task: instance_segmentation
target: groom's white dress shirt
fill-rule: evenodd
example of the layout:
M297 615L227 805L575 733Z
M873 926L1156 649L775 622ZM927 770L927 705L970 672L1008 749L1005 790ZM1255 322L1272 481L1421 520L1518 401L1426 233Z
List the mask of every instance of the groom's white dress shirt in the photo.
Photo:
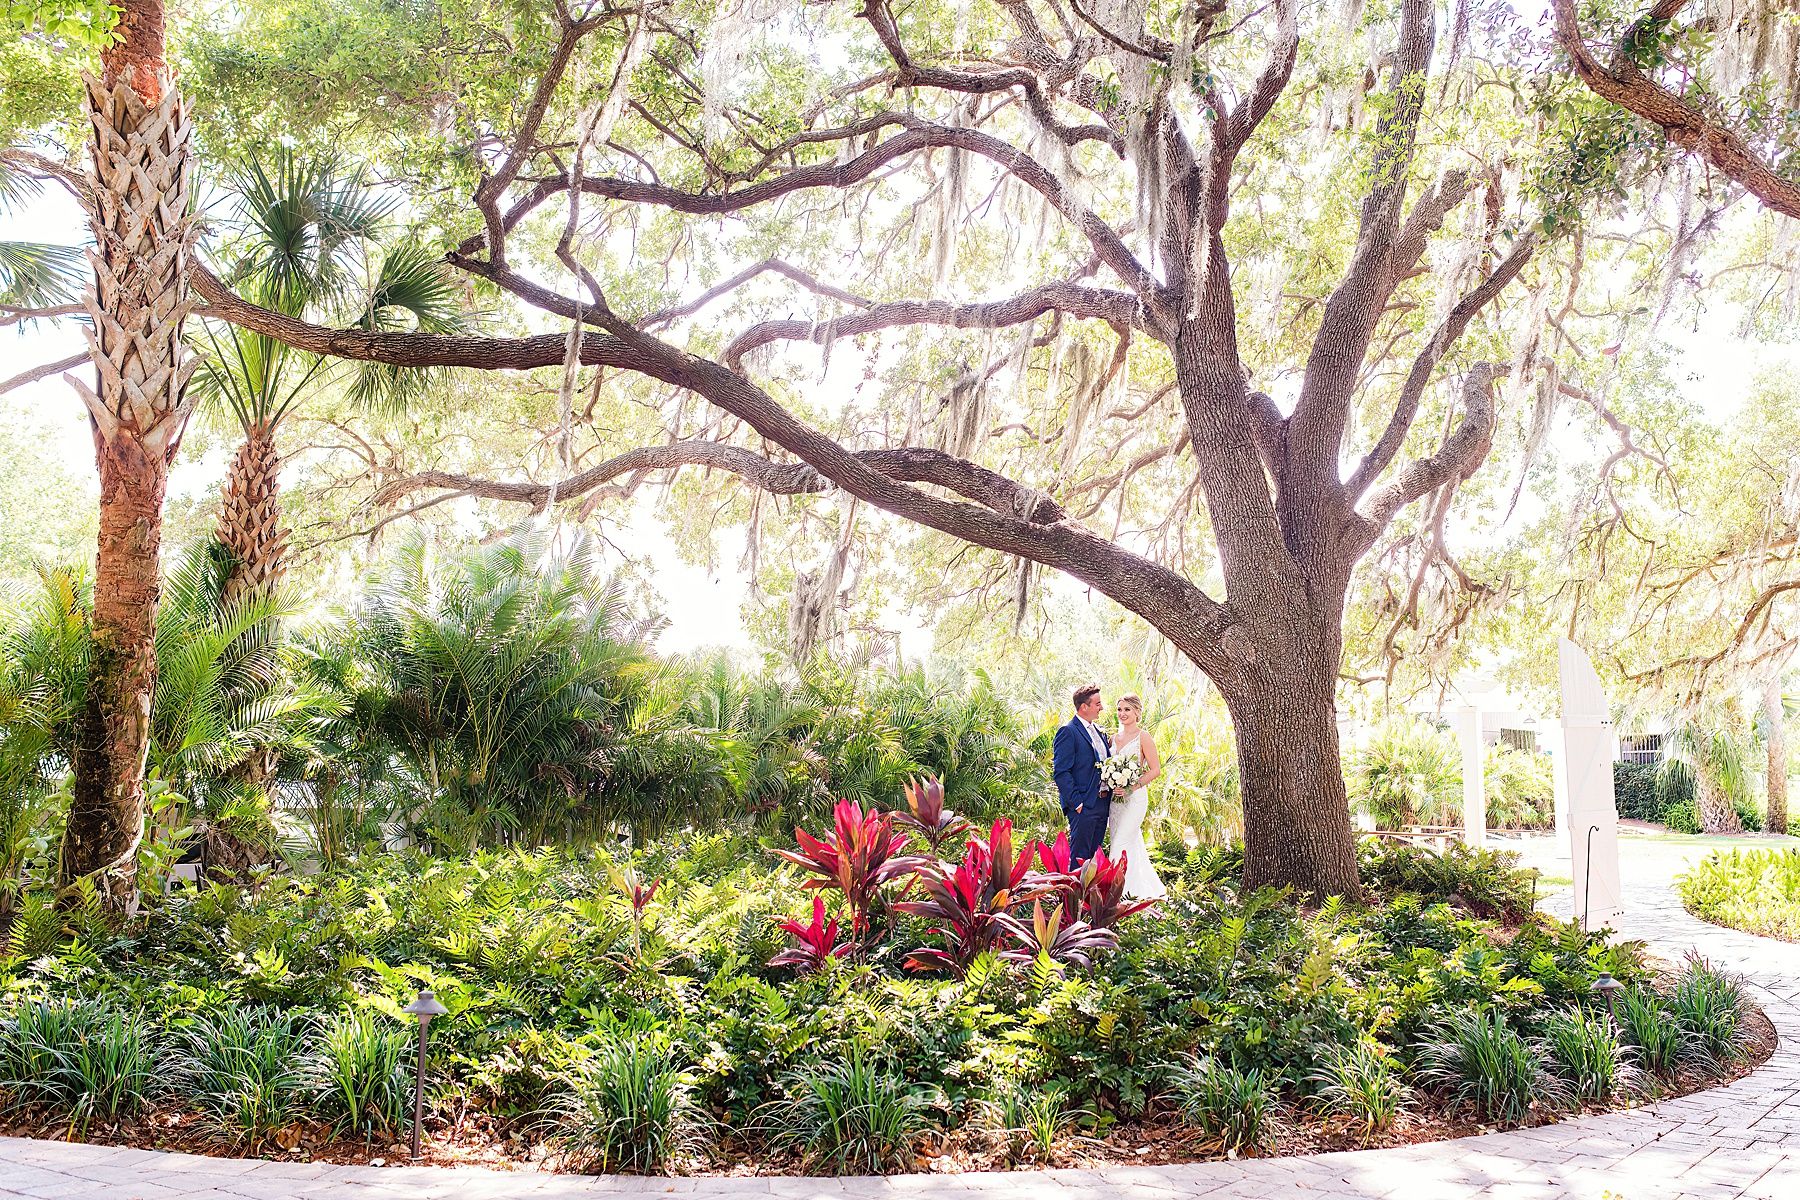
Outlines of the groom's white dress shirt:
M1087 732L1098 759L1105 759L1107 755L1105 743L1096 726L1085 718L1079 718Z

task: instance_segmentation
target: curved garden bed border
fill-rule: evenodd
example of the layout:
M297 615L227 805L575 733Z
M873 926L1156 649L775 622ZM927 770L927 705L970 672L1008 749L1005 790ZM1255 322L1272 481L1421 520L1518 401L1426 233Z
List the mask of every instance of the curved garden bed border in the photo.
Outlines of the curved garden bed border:
M519 1197L676 1195L728 1200L762 1197L861 1200L910 1195L1038 1200L1092 1200L1166 1196L1256 1200L1289 1195L1317 1200L1400 1197L1451 1200L1504 1194L1509 1200L1614 1195L1639 1200L1715 1197L1779 1198L1800 1195L1800 946L1707 924L1687 914L1668 880L1629 884L1622 935L1644 939L1658 956L1677 961L1692 949L1741 974L1777 1032L1778 1044L1767 1062L1735 1082L1638 1108L1499 1133L1390 1148L1169 1166L862 1177L592 1177L451 1167L380 1167L247 1160L0 1137L0 1196L48 1200L420 1200Z

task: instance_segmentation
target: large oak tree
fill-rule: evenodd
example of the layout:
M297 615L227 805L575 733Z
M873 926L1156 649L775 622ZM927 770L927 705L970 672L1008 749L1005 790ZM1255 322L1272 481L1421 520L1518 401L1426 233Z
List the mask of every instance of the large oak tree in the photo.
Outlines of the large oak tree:
M472 198L480 224L450 257L455 266L583 332L503 339L324 329L245 302L203 269L193 279L215 314L314 353L414 366L603 368L704 398L722 417L548 484L432 476L404 483L542 506L582 497L607 484L695 465L730 472L767 491L794 494L831 489L956 539L1070 574L1144 619L1215 682L1234 720L1245 799L1246 880L1347 894L1358 886L1335 720L1345 601L1357 565L1402 508L1456 487L1481 464L1494 436L1498 364L1462 359L1458 383L1448 370L1470 325L1522 274L1537 246L1499 163L1419 145L1426 120L1449 121L1457 104L1431 75L1462 48L1438 52L1432 2L1407 0L1379 28L1391 50L1349 78L1347 109L1327 123L1349 155L1354 234L1333 282L1289 310L1293 362L1246 360L1276 338L1245 327L1233 258L1235 212L1261 158L1304 157L1292 137L1331 96L1314 77L1290 97L1302 36L1297 6L1284 0L1234 19L1208 7L1116 3L1099 12L1065 0L1004 0L973 15L1005 23L981 38L946 37L937 11L868 0L842 35L877 67L778 117L709 94L680 114L631 92L634 66L678 93L699 73L716 76L745 24L715 25L697 63L693 35L672 7L557 9L555 49L511 130L482 146L486 168ZM1045 325L1109 330L1123 362L1129 342L1153 346L1169 382L1150 401L1173 410L1179 435L1155 457L1189 469L1216 546L1217 592L1142 546L1097 532L1069 503L1094 482L1002 472L967 438L828 432L766 358L774 348L925 329L1033 332ZM750 220L823 195L850 225L897 202L882 187L912 171L947 181L973 164L1035 196L1065 237L1066 258L1005 295L962 301L939 283L928 298L870 297L778 257L758 262L684 303L637 314L609 288L586 222L622 211ZM837 311L820 319L773 318L678 345L670 331L724 296L776 280ZM1409 295L1447 218L1458 212L1475 250L1433 295ZM1413 425L1446 386L1438 434L1421 447ZM565 288L533 269L532 244L547 262L574 282ZM1251 384L1293 373L1280 402ZM1266 124L1279 109L1289 115L1278 136Z

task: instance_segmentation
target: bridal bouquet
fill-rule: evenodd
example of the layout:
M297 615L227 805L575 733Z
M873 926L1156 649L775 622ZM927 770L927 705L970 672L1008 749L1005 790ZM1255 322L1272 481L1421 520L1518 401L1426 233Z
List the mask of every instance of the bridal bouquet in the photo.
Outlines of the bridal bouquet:
M1124 794L1144 772L1144 764L1140 757L1135 754L1107 758L1099 763L1100 781L1102 785L1117 794Z

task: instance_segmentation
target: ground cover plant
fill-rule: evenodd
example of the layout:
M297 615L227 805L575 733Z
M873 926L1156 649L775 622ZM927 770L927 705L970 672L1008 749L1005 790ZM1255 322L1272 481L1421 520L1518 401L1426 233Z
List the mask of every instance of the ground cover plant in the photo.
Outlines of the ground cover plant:
M1065 846L997 821L930 844L946 815L922 786L903 824L891 813L843 803L830 826L784 841L730 833L668 841L629 855L559 849L488 851L449 860L412 852L353 857L322 874L180 890L121 926L98 907L16 921L0 964L0 1089L14 1122L127 1134L146 1103L176 1116L185 1144L242 1153L378 1152L404 1137L414 1049L400 1006L428 985L450 1009L435 1025L426 1133L439 1148L465 1141L572 1170L646 1172L757 1168L828 1173L915 1170L939 1155L981 1167L1056 1162L1146 1138L1176 1157L1423 1137L1476 1122L1536 1122L1578 1105L1615 1103L1641 1062L1647 1091L1729 1067L1744 1034L1741 1000L1729 980L1700 963L1672 982L1653 980L1637 948L1532 915L1504 924L1476 913L1468 895L1502 913L1528 910L1530 875L1483 856L1452 856L1426 871L1411 853L1372 851L1363 858L1366 902L1303 905L1282 890L1243 891L1233 850L1207 847L1161 863L1172 895L1154 908L1123 901L1110 862L1069 871ZM1602 971L1630 985L1614 1035L1590 987Z
M1753 849L1715 852L1689 870L1677 883L1687 910L1704 920L1761 935L1800 942L1800 849Z

